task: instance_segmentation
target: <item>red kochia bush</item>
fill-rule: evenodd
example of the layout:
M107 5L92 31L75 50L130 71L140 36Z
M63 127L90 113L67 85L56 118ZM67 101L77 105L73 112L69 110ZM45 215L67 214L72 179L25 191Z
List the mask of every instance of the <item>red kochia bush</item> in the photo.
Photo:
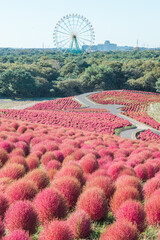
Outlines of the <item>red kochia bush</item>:
M138 164L134 169L136 173L137 177L143 181L147 180L148 176L147 169L144 164Z
M122 176L118 178L115 184L117 189L122 188L125 186L130 186L136 188L139 192L140 194L142 191L142 186L141 182L139 178L133 176L129 176L125 175L126 176Z
M24 157L22 156L14 156L10 157L10 158L8 162L11 163L15 163L20 164L24 166L26 171L26 173L29 169L28 165Z
M45 189L36 196L34 200L34 205L38 214L39 220L43 223L49 222L55 218L63 218L66 216L67 212L67 207L66 202L62 194L56 189L46 188L48 189Z
M67 221L69 226L73 233L75 239L84 238L88 237L90 233L91 228L90 227L90 220L87 214L83 210L79 210L74 212L69 216L69 217Z
M0 148L0 167L1 167L5 164L8 159L8 153L2 148Z
M155 177L147 181L144 185L143 190L144 196L146 199L151 197L154 192L158 189L160 189L160 180L157 178Z
M55 160L50 160L52 161L49 161L45 168L46 168L47 172L49 169L57 169L57 170L61 168L61 163L59 161Z
M126 168L125 167L123 164L119 163L115 163L113 164L109 167L108 172L109 176L114 180L116 180L121 171L122 171Z
M49 177L48 177L46 172L44 170L38 169L34 169L36 170L33 170L27 174L26 174L24 178L27 180L29 180L33 181L40 190L46 187L49 183Z
M88 182L87 181L85 188L86 186L86 189L93 187L97 187L101 188L104 192L107 200L109 200L113 194L115 189L114 185L111 180L110 177L101 176L97 177L99 176L96 177L92 179Z
M34 233L36 230L37 225L38 221L37 218L37 214L34 208L30 202L28 201L17 201L13 204L12 204L6 212L4 222L5 220L5 224L6 228L10 231L13 231L17 229L22 229L26 231L29 231L30 234Z
M145 229L145 212L142 205L139 201L130 200L126 200L128 201L124 202L116 213L116 219L117 221L121 221L125 219L130 222L137 225L138 230L141 232Z
M39 240L74 240L74 238L73 234L66 221L53 220L50 224L46 226L42 232L40 234Z
M38 192L38 188L37 187L33 181L27 181L24 179L16 181L9 186L5 192L6 195L10 203L12 203L18 200L32 200Z
M79 181L76 178L72 177L62 177L57 179L56 179L53 181L51 186L54 188L58 189L63 195L69 206L69 207L73 208L76 203L79 196L81 192L81 185Z
M0 217L3 217L4 215L4 214L9 206L9 203L7 197L2 193L0 193Z
M160 223L160 196L158 195L159 196L154 196L148 199L146 203L145 204L145 210L148 224L151 225L159 225Z
M0 148L4 149L5 151L9 153L13 150L14 146L11 142L7 141L4 141L0 142Z
M4 224L1 218L0 221L0 238L1 240L3 236L5 232L5 230Z
M138 191L138 190L133 187L127 186L125 186L121 188L116 190L110 202L111 209L114 214L115 214L122 204L127 200L131 199L136 200L140 200L140 195Z
M26 159L26 161L28 165L30 170L32 170L36 168L38 168L39 164L39 158L35 155L28 155Z
M41 160L42 164L46 166L47 165L49 161L54 160L56 160L57 159L54 153L52 152L47 152L42 156Z
M100 237L100 240L137 240L138 238L138 232L136 226L126 220L118 222L116 222L106 227L105 231L104 232Z
M4 238L2 239L5 240L32 240L32 238L30 238L28 233L27 233L23 230L14 230L13 232L8 235Z
M95 157L96 156L91 153L90 153L88 154L87 154L83 157L82 158L79 162L79 163L81 167L85 174L86 173L91 173L98 169L99 166L97 161Z
M84 180L83 173L82 169L78 166L72 165L68 165L70 166L65 166L60 169L57 173L55 177L55 179L58 178L66 176L73 177L77 178L82 185L84 184Z
M3 177L5 178L0 178L0 192L3 193L4 193L7 188L13 181L13 179L8 177Z
M85 211L89 216L92 220L99 220L103 218L107 215L108 210L107 208L107 204L104 192L100 188L96 187L93 187L83 192L80 196L77 203L77 209L81 209Z
M13 149L13 150L9 155L10 157L17 156L23 156L24 158L25 154L24 151L20 148L17 148Z
M22 177L23 175L24 177L25 171L26 173L24 166L20 164L14 163L10 163L12 164L8 164L3 167L0 171L0 178L9 177L13 179L18 179Z

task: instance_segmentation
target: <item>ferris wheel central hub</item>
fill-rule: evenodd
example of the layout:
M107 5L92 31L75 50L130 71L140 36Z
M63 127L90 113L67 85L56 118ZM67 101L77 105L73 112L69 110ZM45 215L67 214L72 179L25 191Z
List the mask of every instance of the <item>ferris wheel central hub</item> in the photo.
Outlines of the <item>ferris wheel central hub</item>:
M92 26L88 20L84 17L80 15L76 14L69 14L62 18L61 19L57 24L55 28L53 36L54 42L57 48L64 50L69 49L69 51L75 51L79 52L82 48L85 45L89 46L93 44L95 36L94 35L94 31Z

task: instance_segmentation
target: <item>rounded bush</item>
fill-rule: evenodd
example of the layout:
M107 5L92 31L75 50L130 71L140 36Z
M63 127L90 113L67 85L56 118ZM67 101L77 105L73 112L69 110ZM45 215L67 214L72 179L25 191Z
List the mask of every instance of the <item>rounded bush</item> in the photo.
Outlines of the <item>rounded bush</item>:
M25 172L26 172L24 166L20 164L14 163L10 163L12 164L8 164L3 167L0 171L0 178L9 177L13 179L18 179L24 176Z
M26 161L28 165L30 170L32 170L36 168L38 168L39 164L39 158L35 155L28 155L26 159Z
M46 168L47 172L49 169L57 169L57 170L61 168L61 163L59 161L55 160L50 160L52 161L49 161L45 168Z
M79 162L80 165L84 173L91 173L98 169L99 166L97 161L95 157L95 155L91 154L86 154Z
M48 189L45 189L36 196L34 200L34 205L36 210L38 214L39 220L43 223L49 222L55 218L63 218L66 216L68 208L65 200L62 194L56 189L46 188Z
M78 150L75 150L72 154L75 160L78 161L84 156L84 154L82 150L80 149L76 149Z
M160 180L158 178L154 177L154 178L148 180L144 185L143 189L144 197L147 199L151 197L154 192L158 189L160 189Z
M8 198L2 193L0 193L0 217L2 217L3 218L6 211L9 206Z
M144 164L138 164L134 169L136 173L137 177L143 181L147 180L148 176L147 169Z
M8 159L8 155L7 151L3 150L5 149L0 148L0 167L1 167L6 163Z
M140 195L138 191L138 190L133 187L127 186L125 188L125 186L121 188L116 190L110 202L110 206L113 213L116 214L117 211L120 207L125 201L130 199L135 200L140 200Z
M108 169L108 173L110 177L114 180L116 180L118 176L120 173L121 172L125 169L125 166L123 164L119 163L113 163Z
M18 148L22 149L26 156L29 152L29 145L27 143L22 141L19 141L15 143L15 147Z
M26 173L29 169L28 165L24 157L22 156L12 156L11 158L10 156L9 163L15 163L23 165L26 171Z
M3 141L1 142L0 143L0 150L2 148L3 149L8 153L10 153L14 148L14 146L11 142L7 141Z
M122 176L118 178L115 184L117 189L122 188L125 186L130 186L136 188L139 192L141 195L142 189L142 185L140 179L136 177L132 176Z
M41 158L41 160L42 164L46 166L48 163L49 162L52 160L56 160L57 159L54 153L52 152L46 152Z
M54 153L58 161L60 161L62 164L64 157L64 156L62 152L58 150L54 151Z
M109 200L113 194L115 189L115 187L110 178L111 177L103 176L98 176L94 178L87 182L85 188L87 189L93 187L97 187L101 188L104 192L107 200Z
M50 182L46 172L43 170L39 169L35 169L33 170L27 174L26 174L24 178L27 180L30 180L34 182L38 188L40 190L48 186L49 182Z
M5 192L6 195L10 203L13 203L18 200L32 200L38 192L38 188L37 187L34 183L33 181L27 181L24 179L13 182L10 186L9 186Z
M159 225L160 223L160 196L154 196L150 198L149 198L145 204L145 209L147 221L149 225Z
M30 238L28 233L27 233L23 230L14 230L14 231L2 239L5 240L32 240L32 238Z
M80 210L76 210L78 211L73 212L69 217L67 221L69 226L73 233L75 239L84 238L88 237L90 233L91 229L91 228L90 224L91 226L90 220L88 216L85 212L86 211Z
M153 176L154 178L155 173L154 166L150 163L146 163L145 166L147 170L148 179L152 178Z
M82 169L78 166L72 165L69 165L62 167L57 173L55 176L55 179L58 178L66 176L70 177L74 177L78 179L81 184L83 185L85 181L84 180L83 173Z
M53 220L49 225L45 227L43 231L40 233L39 240L74 240L74 237L71 230L66 221Z
M62 177L57 179L56 179L52 182L51 187L58 189L63 195L70 208L74 207L81 192L81 185L80 183L76 178L72 177Z
M20 148L16 148L14 149L13 149L11 153L9 155L10 157L19 156L23 156L24 158L25 154L24 151Z
M100 240L138 240L138 232L136 226L126 220L119 222L115 222L112 224L106 227L105 231L104 232L100 237Z
M0 178L0 192L3 193L4 193L7 188L13 181L13 179L8 177L3 177L5 178Z
M30 234L34 233L36 230L36 229L38 222L37 214L34 208L30 202L28 201L17 201L11 205L10 206L6 212L4 222L5 220L5 225L8 230L12 232L13 231L18 229L22 229L26 231L29 231Z
M92 220L99 220L105 217L106 217L107 213L108 213L108 209L106 200L104 192L100 188L96 187L93 187L83 192L80 196L78 200L76 208L84 210L89 216Z
M137 227L140 232L144 231L145 227L145 216L146 218L145 212L142 205L139 201L129 200L128 200L122 204L119 209L116 213L116 220L118 221L127 220L132 223L137 225Z

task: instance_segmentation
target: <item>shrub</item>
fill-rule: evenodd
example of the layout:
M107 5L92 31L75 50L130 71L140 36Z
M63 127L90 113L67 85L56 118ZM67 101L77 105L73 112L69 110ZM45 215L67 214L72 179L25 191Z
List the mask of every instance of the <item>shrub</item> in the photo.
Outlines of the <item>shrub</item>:
M147 169L144 164L138 164L134 169L136 173L137 177L143 181L147 180L148 176Z
M83 185L85 181L84 180L83 173L82 169L78 166L72 165L69 165L62 167L57 173L55 176L55 179L58 178L66 176L70 177L74 177L78 179L81 184Z
M145 227L145 212L142 205L139 201L129 200L127 200L121 205L119 209L116 213L116 220L119 221L123 221L121 220L125 219L130 222L137 225L137 227L140 232L144 231Z
M86 154L79 162L80 165L84 173L91 173L98 169L99 166L97 161L94 155L92 154Z
M143 190L144 196L146 199L151 197L151 196L154 192L155 190L160 189L160 182L158 178L155 177L147 181L144 185Z
M81 192L81 185L79 181L76 178L72 177L63 177L56 179L52 182L51 186L54 188L58 189L63 195L65 199L68 204L69 207L74 207Z
M92 179L88 182L86 184L85 188L87 189L93 187L97 187L101 188L104 192L107 200L109 200L113 194L115 189L114 185L111 180L110 177L102 176L97 177L99 176L96 177Z
M36 196L34 200L34 205L38 214L39 220L43 223L49 222L50 221L54 219L52 218L63 218L66 216L67 212L67 206L65 200L63 196L59 191L55 189L54 189L49 188L45 189Z
M145 204L145 209L147 221L149 225L159 225L160 223L160 196L154 196L150 198L149 198Z
M90 220L87 214L82 210L78 210L78 211L73 212L69 217L67 221L69 226L73 233L75 239L84 238L88 237L90 233L91 228L90 225Z
M46 166L46 170L53 169L57 169L57 170L61 168L61 163L59 161L55 160L51 160L51 162L50 160Z
M23 175L24 177L25 171L26 173L24 166L20 164L14 163L10 163L12 164L8 164L3 167L0 171L0 178L9 177L13 179L18 179L22 177Z
M121 188L116 190L110 202L111 209L114 214L116 214L117 211L123 203L127 200L131 199L136 200L140 200L140 196L138 190L133 187L127 186L125 186Z
M39 240L73 240L74 238L74 237L71 230L68 225L66 221L53 220L48 226L47 225L44 229L40 234Z
M93 187L83 192L80 196L77 203L77 209L81 209L85 211L89 216L92 220L99 220L105 217L106 217L108 211L107 206L107 204L104 192L100 188L96 187Z
M38 188L37 187L33 181L27 181L24 179L13 182L10 186L9 186L5 192L6 195L10 203L12 203L18 200L32 200L38 192Z
M33 240L28 236L30 235L23 230L14 230L14 231L2 239L5 240Z
M76 149L78 150L75 150L72 154L75 160L78 161L84 156L84 154L82 150L80 149Z
M48 187L49 181L49 177L48 177L46 172L44 170L38 169L34 169L36 170L33 170L27 174L25 175L25 179L28 180L29 180L33 181L40 190L46 187L47 185Z
M28 165L30 170L32 170L36 168L38 168L39 164L39 158L35 155L28 155L26 159L26 161Z
M0 150L2 148L3 149L8 153L9 153L13 150L14 146L11 142L7 141L3 141L1 142L0 143Z
M147 170L148 179L149 179L153 177L154 177L155 173L154 166L153 167L151 163L147 163L145 164L144 164Z
M10 157L17 156L23 156L24 158L25 154L24 151L20 148L16 148L14 149L13 149L11 153L9 155Z
M28 165L24 157L22 156L12 156L11 158L10 156L9 163L15 163L23 165L26 171L26 173L29 169Z
M0 193L0 219L2 217L3 219L4 214L9 206L8 198L2 193Z
M106 227L105 231L104 232L100 237L100 240L138 240L138 232L136 226L126 220L120 222L116 222Z
M54 153L52 152L47 152L42 156L41 160L42 164L46 166L48 163L49 162L52 160L56 160L57 159Z
M141 195L142 191L142 185L140 179L136 177L132 176L128 176L124 175L126 176L122 176L118 178L115 184L117 189L122 188L125 186L130 186L136 188L139 192Z
M125 167L123 164L119 163L114 163L109 167L108 172L109 176L114 180L116 180L121 171L122 171L126 168Z
M10 231L13 231L18 229L22 229L26 231L29 231L30 234L34 233L36 230L36 229L38 222L37 218L37 214L34 208L30 202L26 201L17 201L11 205L6 212L5 217L5 224L6 228Z
M8 153L2 148L0 148L0 167L1 167L7 162L8 158Z
M62 152L58 150L54 151L54 153L58 161L63 162L64 156Z
M15 143L15 147L18 148L22 149L26 156L29 152L29 145L27 143L22 141L19 141Z

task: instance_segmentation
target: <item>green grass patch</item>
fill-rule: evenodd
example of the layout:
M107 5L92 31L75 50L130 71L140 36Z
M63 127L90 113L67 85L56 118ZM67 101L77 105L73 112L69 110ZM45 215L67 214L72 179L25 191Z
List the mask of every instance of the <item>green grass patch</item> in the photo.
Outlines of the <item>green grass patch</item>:
M150 227L147 227L145 231L139 235L139 240L157 240L158 238L158 227L154 227L148 226Z
M132 129L136 129L136 126L132 125L131 126L127 126L122 128L119 128L115 129L115 135L118 136L119 136L121 132L127 130Z

